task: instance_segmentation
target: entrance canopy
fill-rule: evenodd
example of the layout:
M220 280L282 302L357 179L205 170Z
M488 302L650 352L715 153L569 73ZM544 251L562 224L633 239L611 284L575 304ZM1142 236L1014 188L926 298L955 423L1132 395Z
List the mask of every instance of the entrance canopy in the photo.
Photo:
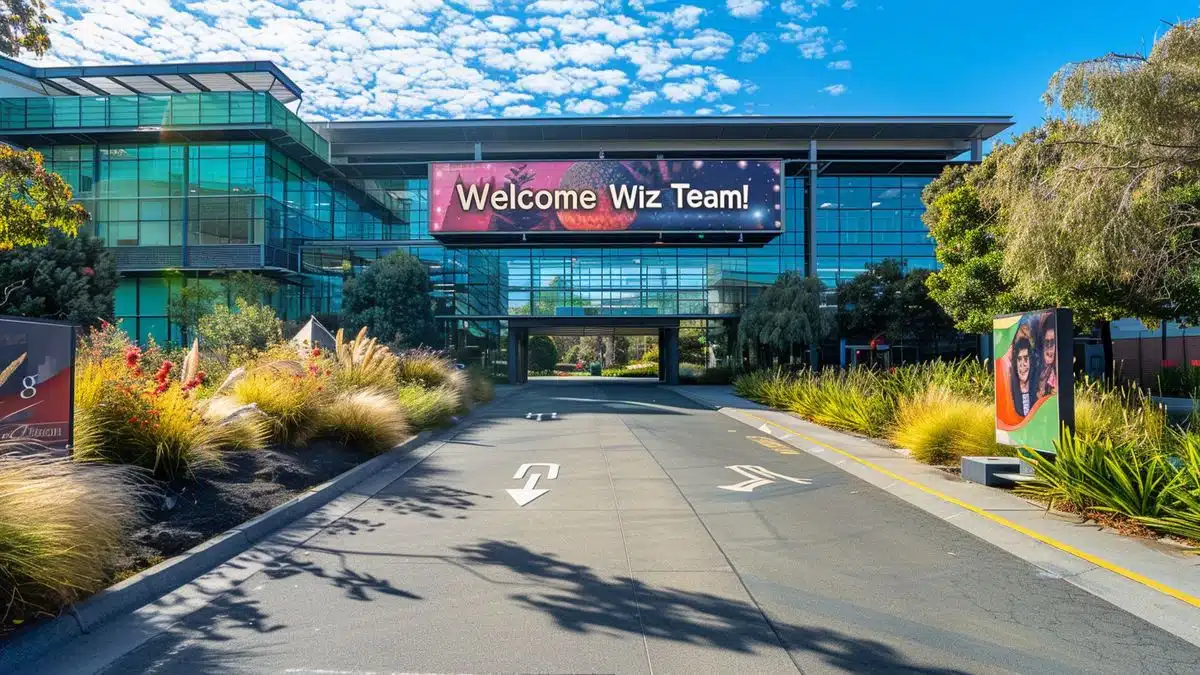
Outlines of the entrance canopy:
M509 318L508 323L508 372L510 384L521 384L528 380L528 343L530 334L570 336L608 336L657 335L659 342L659 381L668 384L678 384L679 358L679 318L653 317L576 316L572 317L543 317Z

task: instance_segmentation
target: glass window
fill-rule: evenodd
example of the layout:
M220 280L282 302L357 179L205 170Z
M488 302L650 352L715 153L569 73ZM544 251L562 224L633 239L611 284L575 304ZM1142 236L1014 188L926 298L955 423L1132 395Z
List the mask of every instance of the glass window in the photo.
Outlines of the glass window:
M159 222L142 222L140 229L140 239L139 244L145 246L163 246L170 245L170 240L168 223L164 221Z
M858 178L842 177L839 194L842 209L865 209L871 206L870 178Z
M136 278L122 278L119 282L114 298L114 312L117 317L134 316L137 314L137 296L138 292L137 285L139 280Z
M171 97L164 95L152 95L137 98L137 104L138 126L166 126L170 124L170 115Z

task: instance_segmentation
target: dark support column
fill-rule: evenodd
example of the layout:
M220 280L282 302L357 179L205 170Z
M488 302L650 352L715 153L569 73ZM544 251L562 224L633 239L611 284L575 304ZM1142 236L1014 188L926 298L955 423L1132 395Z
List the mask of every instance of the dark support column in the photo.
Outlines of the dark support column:
M507 365L509 384L519 384L520 369L519 362L519 340L518 335L519 329L510 326L508 332Z
M667 371L666 364L666 352L667 346L666 329L658 328L658 381L665 384Z
M666 364L665 383L669 385L677 385L679 382L679 327L663 329L666 334ZM660 354L664 351L660 347Z
M519 379L521 384L527 383L529 366L528 358L529 348L529 328L521 328L519 335L519 356L520 366Z

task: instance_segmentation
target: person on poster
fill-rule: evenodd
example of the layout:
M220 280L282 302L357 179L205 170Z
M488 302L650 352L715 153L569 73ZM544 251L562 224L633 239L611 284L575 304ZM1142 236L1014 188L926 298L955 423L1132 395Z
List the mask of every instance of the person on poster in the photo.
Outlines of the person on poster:
M1028 324L1023 324L1018 330L1012 344L1011 380L1012 384L1011 390L1014 408L1018 416L1022 418L1028 415L1036 401L1036 388L1033 363L1034 351Z
M1047 313L1040 324L1040 335L1036 345L1039 357L1039 373L1037 389L1037 399L1056 394L1058 384L1057 341L1056 319L1053 313Z

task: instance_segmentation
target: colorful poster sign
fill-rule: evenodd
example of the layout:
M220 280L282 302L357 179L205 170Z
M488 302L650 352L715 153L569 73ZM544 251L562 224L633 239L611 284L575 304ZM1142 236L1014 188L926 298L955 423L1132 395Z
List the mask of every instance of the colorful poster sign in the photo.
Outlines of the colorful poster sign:
M75 327L70 324L46 320L0 317L0 440L33 441L48 448L65 449L70 445L72 437L73 399L73 372L75 344Z
M782 232L783 223L781 161L774 160L585 160L577 161L432 163L430 167L430 230L434 235L491 232L753 232L757 231Z
M1054 453L1063 427L1073 428L1074 418L1072 352L1073 332L1071 311L1067 309L1048 309L1028 313L996 317L993 323L993 350L995 382L995 414L997 442L1006 445L1023 446L1045 453Z

